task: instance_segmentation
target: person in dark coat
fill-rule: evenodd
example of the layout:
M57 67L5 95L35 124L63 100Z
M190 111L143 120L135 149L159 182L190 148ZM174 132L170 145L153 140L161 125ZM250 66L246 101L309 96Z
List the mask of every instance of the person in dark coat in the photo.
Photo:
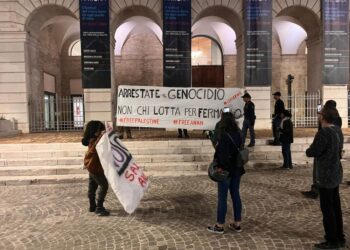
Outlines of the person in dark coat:
M218 193L217 216L216 224L207 227L208 231L221 234L224 233L224 228L227 209L227 199L228 191L230 191L231 197L233 204L233 219L229 226L230 229L237 232L241 232L241 219L242 205L239 191L241 175L244 173L243 168L239 168L234 165L238 152L238 148L241 147L242 141L241 132L236 123L233 114L229 112L230 113L223 113L219 125L218 142L216 146L214 157L221 169L229 171L229 177L227 181L218 182Z
M280 118L281 112L282 114L285 109L284 103L281 99L281 94L278 90L277 92L273 93L273 96L276 102L275 101L274 112L272 122L272 127L274 139L272 143L272 145L280 145L279 137L279 133L278 129L280 125L281 121L281 116Z
M314 157L316 162L316 181L319 187L320 205L323 217L323 224L325 232L325 241L314 245L316 249L337 249L341 247L345 247L346 240L343 230L343 225L342 212L339 191L339 185L342 181L343 171L342 166L340 161L341 157L341 152L343 148L343 135L340 127L333 124L339 114L334 108L323 108L321 112L320 119L322 127L316 134L313 142L306 151L306 155L309 157Z
M255 145L255 133L254 128L256 116L255 115L255 104L251 101L251 97L249 93L245 93L242 97L245 103L244 110L244 118L242 130L243 142L243 146L245 143L247 132L248 128L249 129L250 135L250 142L248 146L249 147L254 147Z
M279 139L282 145L283 165L281 168L286 169L292 169L293 167L292 162L291 147L291 143L293 143L293 124L290 118L291 118L291 114L288 110L284 110L280 115L282 120L280 125L279 132L280 130L280 135Z
M319 194L319 189L318 185L316 181L316 163L314 160L313 167L313 183L312 183L310 191L302 191L302 194L307 198L313 199L317 199ZM323 108L327 108L334 109L336 114L334 121L331 123L340 128L341 128L342 124L342 120L336 108L336 101L332 100L328 100L325 104ZM320 131L322 127L321 125L320 118L321 113L322 109L319 112L318 110L319 122L318 131Z
M96 146L101 137L105 130L105 125L100 121L93 120L88 122L85 128L84 133L82 140L82 144L89 147L87 151L84 158L84 165L88 171L89 175L88 195L90 206L88 211L93 212L100 216L107 216L110 214L108 210L105 209L103 205L108 189L108 182L105 175L98 155L96 150ZM98 193L97 204L96 201L96 192L99 186L100 188Z

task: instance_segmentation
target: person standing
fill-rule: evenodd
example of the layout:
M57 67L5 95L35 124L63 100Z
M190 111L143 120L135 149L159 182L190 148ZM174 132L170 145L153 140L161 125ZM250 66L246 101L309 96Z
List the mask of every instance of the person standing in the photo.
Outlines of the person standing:
M178 132L178 138L183 138L183 134L185 138L189 138L189 137L187 129L180 129L179 127Z
M105 209L103 205L108 189L108 182L106 178L98 155L96 150L96 146L102 135L105 129L105 125L99 121L91 121L87 123L85 128L84 133L82 140L82 144L89 147L85 155L84 160L84 167L88 170L89 174L89 178L88 195L90 206L88 211L93 212L100 216L107 216L111 213ZM97 203L96 202L96 192L99 185L100 189L98 194Z
M314 161L313 164L313 183L312 183L310 191L302 191L302 194L307 198L313 199L317 199L319 194L319 190L318 185L316 182L316 161ZM334 121L331 123L340 128L341 128L342 124L342 120L336 108L336 101L332 100L329 100L325 103L324 108L336 109L335 110L336 115ZM318 131L321 130L322 126L320 121L320 117L322 109L320 111L318 108L318 113L317 111L319 121L318 124Z
M281 113L285 110L284 102L281 99L281 94L278 90L277 92L273 93L273 97L275 101L274 112L272 122L272 126L274 141L273 139L272 145L280 145L279 137L279 133L278 129L280 125L281 121L281 116L280 118Z
M333 124L339 113L334 109L330 108L323 108L320 115L320 120L322 127L315 136L314 140L306 152L307 157L314 157L316 162L316 181L318 185L320 194L320 205L323 217L323 225L325 232L325 237L326 241L316 244L315 247L319 249L331 249L345 246L345 236L343 230L343 222L339 191L339 184L341 183L343 175L343 169L341 164L340 164L341 152L343 148L344 138L341 129Z
M255 115L255 106L253 102L251 101L251 97L249 93L245 93L242 97L244 102L245 102L244 111L244 118L242 130L243 138L243 145L245 145L246 135L247 135L247 131L249 128L250 136L250 142L248 146L249 147L254 147L255 145L255 133L254 128L256 116Z
M293 124L290 118L291 118L291 113L287 110L283 110L285 111L281 113L281 120L282 118L281 124L279 129L280 133L280 141L282 145L283 164L282 169L292 169L293 167L292 162L291 147L291 143L293 143Z
M241 146L242 142L241 132L237 125L232 113L223 113L222 116L219 127L219 131L218 142L215 149L215 153L214 157L222 169L229 171L229 177L226 181L218 182L218 193L217 216L217 220L216 224L206 227L209 232L224 234L224 228L227 209L227 199L228 191L230 191L231 197L233 204L233 220L229 225L230 229L237 232L241 232L241 216L242 206L239 189L241 175L243 174L242 169L235 166L234 163L238 153L238 148Z

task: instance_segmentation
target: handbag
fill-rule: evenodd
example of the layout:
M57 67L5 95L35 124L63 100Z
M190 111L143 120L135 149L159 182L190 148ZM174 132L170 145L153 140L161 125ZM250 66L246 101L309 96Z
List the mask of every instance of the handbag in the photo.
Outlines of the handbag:
M219 171L219 165L215 158L210 164L208 170L208 175L210 179L216 182L221 182L227 180L229 175L229 171L221 169Z
M238 148L236 144L230 135L226 132L226 133L236 148L238 152L237 157L236 155L235 165L236 167L243 168L245 164L249 161L249 150L246 148Z

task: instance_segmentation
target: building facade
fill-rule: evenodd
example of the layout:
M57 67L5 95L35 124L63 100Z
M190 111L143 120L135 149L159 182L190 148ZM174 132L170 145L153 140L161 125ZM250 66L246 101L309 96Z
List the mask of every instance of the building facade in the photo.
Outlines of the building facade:
M162 5L162 0L110 0L110 16L112 89L83 89L81 85L81 68L80 47L79 0L9 0L0 2L0 114L9 119L14 118L23 132L35 132L39 124L45 123L43 129L58 129L57 116L62 121L71 119L71 112L64 118L64 110L71 109L84 113L86 121L93 119L114 120L116 101L115 95L118 85L136 85L163 86ZM270 119L272 111L272 92L281 91L283 97L287 96L286 78L289 73L294 76L292 95L318 92L322 100L335 99L342 118L348 120L348 85L322 85L323 58L322 5L322 0L272 0L273 22L272 51L272 85L265 87L246 87L252 96L256 105L257 119L257 128L270 128ZM193 86L239 87L244 88L244 0L192 0L192 62ZM64 108L58 106L56 100L61 99L64 107L64 97L77 102L68 102ZM209 78L213 74L217 76L213 81ZM80 126L78 117L75 123ZM48 100L41 106L43 99ZM80 106L83 101L84 111Z

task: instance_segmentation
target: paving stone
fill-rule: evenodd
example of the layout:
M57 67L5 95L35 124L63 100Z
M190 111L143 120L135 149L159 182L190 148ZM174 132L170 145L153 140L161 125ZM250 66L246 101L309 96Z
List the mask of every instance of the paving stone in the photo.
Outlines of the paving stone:
M206 225L215 223L216 216L217 184L210 181L207 176L151 177L151 185L137 210L131 215L127 215L110 189L104 206L111 211L111 216L102 218L88 212L87 187L87 179L82 183L67 183L51 185L7 186L0 186L1 205L0 210L0 249L127 249L259 249L312 249L313 244L322 240L323 234L322 220L318 200L311 200L303 198L300 191L309 189L312 175L311 168L299 167L291 171L283 171L272 166L261 169L249 168L241 183L241 195L243 203L243 212L242 233L231 232L227 227L224 235L212 234L206 231ZM350 238L350 186L340 185L345 233ZM232 206L229 200L227 222L232 215ZM350 175L348 171L344 177L347 181Z

